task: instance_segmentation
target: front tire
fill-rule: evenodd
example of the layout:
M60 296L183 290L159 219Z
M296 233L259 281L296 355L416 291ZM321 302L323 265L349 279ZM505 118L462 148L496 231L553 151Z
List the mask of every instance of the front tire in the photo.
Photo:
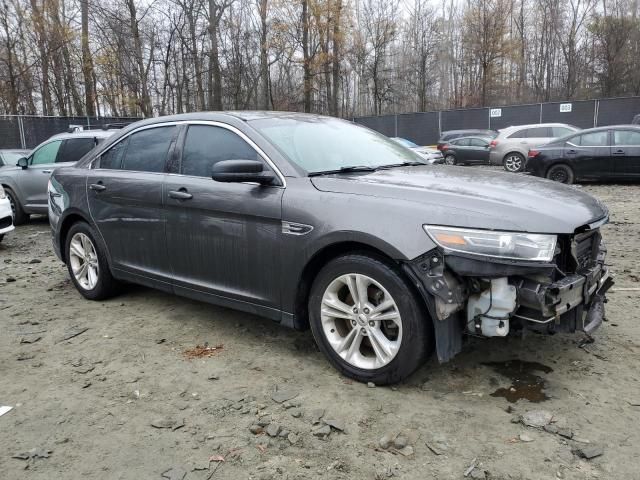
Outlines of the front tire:
M455 165L457 164L456 157L453 155L446 155L444 158L444 163L447 165Z
M551 166L547 172L546 178L555 181L566 184L573 184L575 177L573 170L568 165L562 164L558 164Z
M524 168L525 164L525 159L523 155L519 153L515 152L511 152L504 157L503 161L503 165L505 170L513 173L521 172Z
M344 375L362 382L372 382L379 385L395 383L405 379L421 365L432 349L432 325L423 305L397 267L377 257L355 253L336 258L323 267L313 283L308 304L311 330L318 346L334 367Z
M70 277L76 288L85 298L92 300L103 300L114 296L118 290L118 283L111 274L105 251L94 230L86 222L78 222L73 225L67 234L65 245L65 257Z
M29 215L24 212L17 196L9 187L5 187L5 192L9 200L10 204L13 214L13 225L20 225L25 223L29 220Z

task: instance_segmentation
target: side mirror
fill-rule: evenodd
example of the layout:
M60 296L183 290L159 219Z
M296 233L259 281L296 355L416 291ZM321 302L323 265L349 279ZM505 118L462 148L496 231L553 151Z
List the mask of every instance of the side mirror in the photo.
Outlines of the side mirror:
M275 177L271 171L264 171L262 161L246 160L226 160L215 163L212 168L212 179L219 182L233 183L252 182L258 183L262 185L270 185L274 183Z
M28 160L26 157L22 157L17 161L16 166L22 167L20 168L24 169L27 169L28 167Z

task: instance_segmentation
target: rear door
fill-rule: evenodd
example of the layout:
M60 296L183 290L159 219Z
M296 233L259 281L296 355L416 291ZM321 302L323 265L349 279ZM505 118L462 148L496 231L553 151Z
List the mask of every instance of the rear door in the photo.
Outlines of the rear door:
M144 126L116 143L102 154L89 172L87 179L87 193L91 215L104 240L110 255L113 268L134 276L137 282L171 290L170 263L166 248L165 229L166 221L163 203L163 186L167 160L172 152L178 132L177 125Z
M615 175L624 178L636 178L640 177L640 131L636 130L612 130L613 141L611 148L611 152L615 169Z
M489 142L480 138L471 138L470 141L469 152L468 157L470 161L488 163L489 157Z
M611 156L609 138L609 133L606 129L598 131L580 134L570 138L565 145L564 156L567 161L573 169L577 178L590 179L604 179L613 177L615 174L615 168Z
M47 207L47 186L49 177L55 166L63 141L61 140L53 140L42 145L34 151L28 159L28 168L24 169L16 175L16 183L22 197L25 207L30 211L46 211Z
M551 127L534 127L527 129L527 136L525 140L526 145L530 148L540 146L552 140L551 131Z

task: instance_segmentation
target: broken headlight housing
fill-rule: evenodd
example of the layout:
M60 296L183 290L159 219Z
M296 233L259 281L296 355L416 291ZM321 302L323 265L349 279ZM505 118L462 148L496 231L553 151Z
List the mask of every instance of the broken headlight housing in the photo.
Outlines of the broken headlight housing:
M501 231L471 229L428 225L422 225L425 231L435 243L447 251L457 252L505 259L548 262L552 260L554 255L557 239L556 235Z

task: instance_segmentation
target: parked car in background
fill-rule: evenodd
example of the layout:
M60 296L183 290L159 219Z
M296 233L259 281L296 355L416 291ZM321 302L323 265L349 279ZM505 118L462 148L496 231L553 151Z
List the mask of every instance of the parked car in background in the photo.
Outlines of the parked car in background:
M400 144L409 148L419 155L420 157L424 159L426 164L439 164L444 163L444 159L442 153L438 150L429 147L423 146L419 146L413 142L409 140L399 137L391 137L391 139Z
M28 220L30 214L47 213L47 183L54 168L71 165L76 162L103 140L113 134L114 130L96 130L61 134L55 135L39 145L27 156L19 159L16 167L7 167L0 169L0 183L4 188L11 205L14 216L14 224L19 225Z
M461 351L464 331L477 336L502 337L528 330L544 333L583 331L590 334L603 323L605 292L612 285L599 228L609 220L604 204L581 190L531 177L459 168L435 168L416 161L416 154L376 132L345 120L315 115L279 112L203 112L148 119L132 125L71 166L54 170L49 187L49 215L55 252L66 265L72 282L85 299L102 300L118 293L118 283L126 281L267 317L286 326L310 330L321 351L340 372L359 381L386 384L403 380L420 366L435 348L439 360L445 362Z
M13 214L10 203L2 186L0 184L0 243L4 238L5 234L9 233L10 231L14 230L13 221Z
M502 165L504 169L510 172L519 172L524 169L525 163L529 150L533 148L550 142L557 138L579 131L580 129L571 125L559 123L547 123L545 124L537 124L513 126L499 130L498 135L490 142L490 152L489 157L491 165Z
M15 166L17 162L20 158L28 156L30 152L29 150L15 149L2 149L0 152L0 167L11 166Z
M437 150L442 150L442 147L453 139L470 136L478 136L495 138L498 132L493 130L479 129L463 129L461 130L454 130L446 131L442 132L436 146Z
M447 165L483 164L488 164L489 160L489 145L492 138L487 136L471 136L453 139L442 147L442 152L444 156L444 161Z
M563 137L545 145L529 151L525 170L537 176L568 184L583 180L623 180L640 179L640 126L622 125L594 128L581 131L577 134Z

